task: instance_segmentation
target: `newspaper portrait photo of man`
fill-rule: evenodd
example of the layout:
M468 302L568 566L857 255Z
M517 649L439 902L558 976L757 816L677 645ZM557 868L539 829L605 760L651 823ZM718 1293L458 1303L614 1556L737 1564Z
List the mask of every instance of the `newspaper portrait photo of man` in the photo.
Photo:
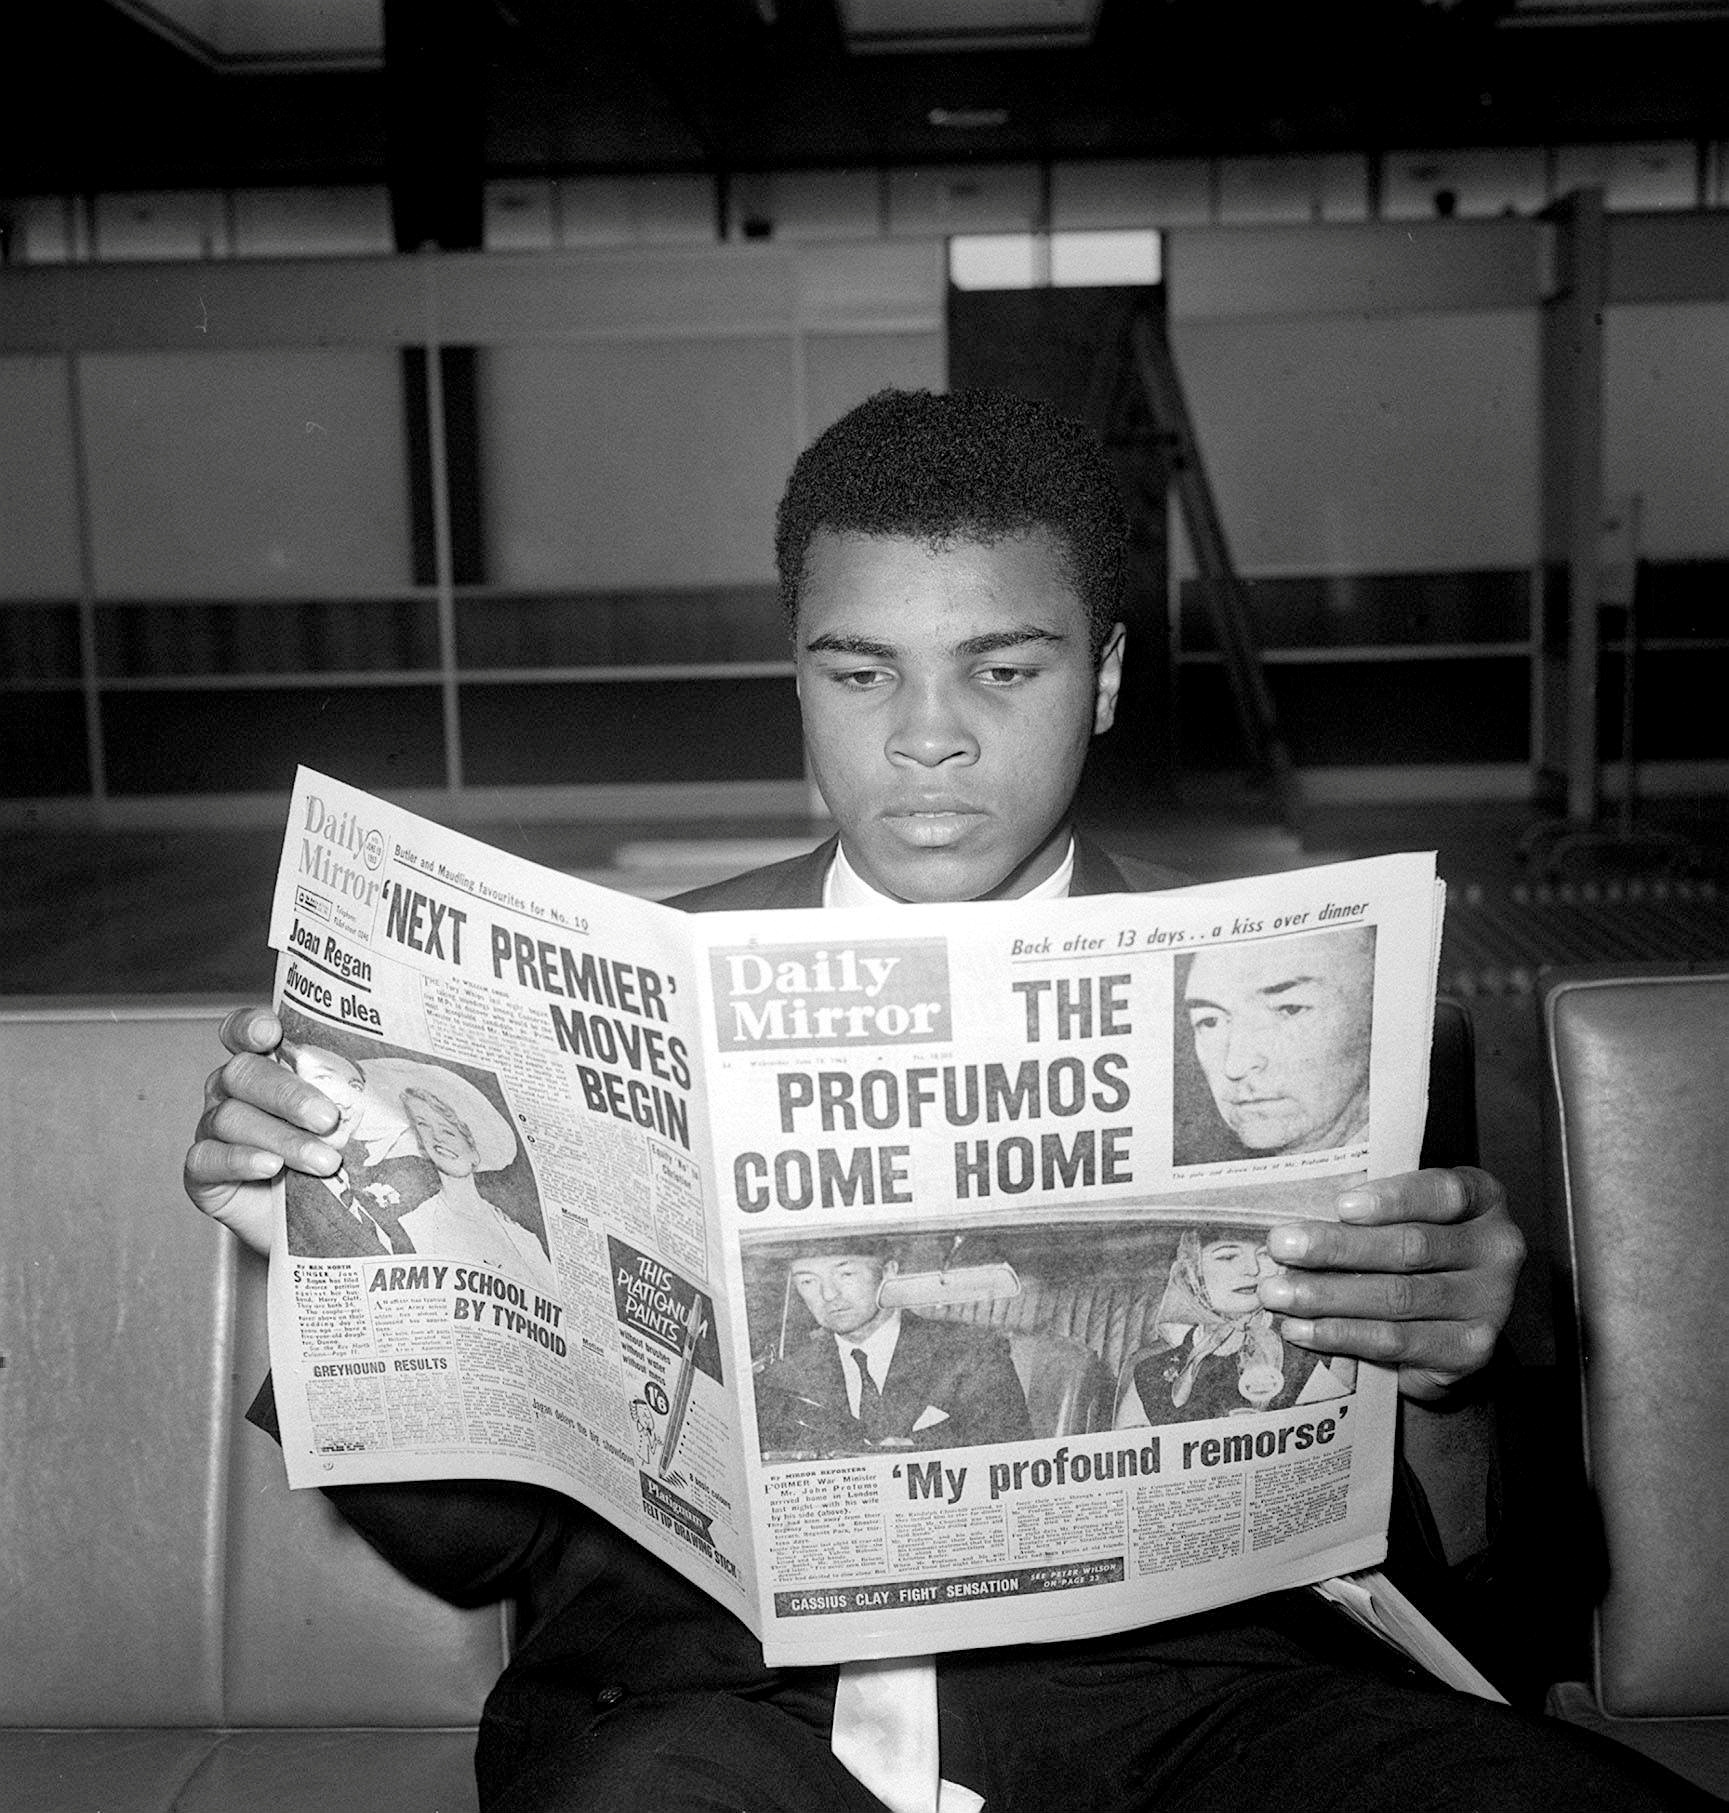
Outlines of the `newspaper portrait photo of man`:
M1026 1439L1032 1432L1025 1397L1004 1337L969 1324L927 1317L895 1304L889 1287L901 1270L893 1243L866 1237L786 1247L763 1265L784 1267L786 1314L767 1338L772 1344L758 1361L755 1382L760 1444L766 1459L945 1448ZM803 1333L782 1334L796 1302Z
M1337 1150L1361 1144L1368 1136L1375 937L1373 926L1349 926L1292 936L1251 940L1178 956L1175 967L1173 1162L1178 1165Z

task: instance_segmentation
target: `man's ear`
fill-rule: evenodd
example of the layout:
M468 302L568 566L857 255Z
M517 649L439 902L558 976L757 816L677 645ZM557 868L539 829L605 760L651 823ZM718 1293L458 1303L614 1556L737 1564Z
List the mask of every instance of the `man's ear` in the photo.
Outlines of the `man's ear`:
M1112 726L1122 679L1122 669L1126 640L1126 628L1120 621L1112 626L1100 656L1096 681L1093 735L1101 734Z

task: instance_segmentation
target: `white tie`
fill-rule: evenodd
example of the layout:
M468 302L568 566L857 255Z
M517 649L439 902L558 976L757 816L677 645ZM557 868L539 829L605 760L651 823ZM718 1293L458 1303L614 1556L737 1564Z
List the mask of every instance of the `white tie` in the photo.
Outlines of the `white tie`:
M938 1802L938 1739L934 1659L927 1657L850 1663L841 1667L836 1691L831 1748L843 1765L894 1813L936 1813Z
M830 1746L837 1759L893 1813L978 1813L984 1802L974 1791L939 1779L939 1747L935 1663L932 1657L848 1663L839 1669Z

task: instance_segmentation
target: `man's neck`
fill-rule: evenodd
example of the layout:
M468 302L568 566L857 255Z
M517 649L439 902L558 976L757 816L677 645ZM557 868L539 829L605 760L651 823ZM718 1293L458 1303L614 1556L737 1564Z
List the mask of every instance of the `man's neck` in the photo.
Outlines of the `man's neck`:
M872 1325L868 1331L856 1331L850 1335L829 1331L844 1355L855 1348L865 1349L875 1358L880 1358L884 1367L897 1344L902 1322L901 1311L897 1308L890 1311Z
M848 859L843 845L837 843L834 857L824 881L822 903L825 908L905 903L877 888L862 876ZM1066 898L1071 890L1075 858L1075 844L1071 833L1062 859L1052 874L1016 898L1027 900Z

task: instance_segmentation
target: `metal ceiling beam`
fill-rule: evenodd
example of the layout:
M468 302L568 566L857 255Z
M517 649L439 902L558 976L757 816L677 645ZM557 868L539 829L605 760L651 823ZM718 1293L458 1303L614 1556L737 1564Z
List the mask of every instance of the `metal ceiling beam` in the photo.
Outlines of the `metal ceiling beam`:
M209 68L225 72L299 73L365 70L381 68L384 58L383 0L325 0L311 7L298 0L112 0L113 5Z

